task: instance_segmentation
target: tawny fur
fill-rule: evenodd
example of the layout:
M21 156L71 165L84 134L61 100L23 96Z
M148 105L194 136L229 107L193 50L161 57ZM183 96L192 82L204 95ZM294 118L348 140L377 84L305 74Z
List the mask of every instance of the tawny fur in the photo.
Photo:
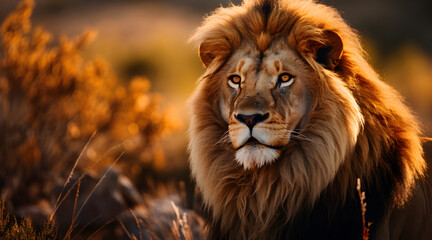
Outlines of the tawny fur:
M417 121L398 93L383 82L365 60L359 38L334 9L311 1L294 0L268 1L249 0L241 5L218 9L206 18L191 40L199 45L200 57L207 68L190 100L192 115L190 130L190 157L192 174L197 183L210 216L210 238L249 239L276 239L280 238L303 239L312 239L318 236L322 239L348 239L361 237L360 208L355 190L356 178L360 178L365 189L368 206L367 220L373 222L371 239L376 235L387 236L389 212L393 209L404 206L409 199L417 182L424 177L425 166ZM274 162L253 168L245 168L236 161L236 152L231 142L227 140L229 110L221 88L227 79L220 73L235 51L250 47L262 53L277 41L281 41L295 51L304 64L314 73L311 78L314 83L307 85L308 92L313 93L311 106L303 120L302 138L291 138ZM325 31L335 32L341 38L343 45L342 54L334 69L327 69L317 62L312 43L326 45ZM286 106L274 106L281 109Z

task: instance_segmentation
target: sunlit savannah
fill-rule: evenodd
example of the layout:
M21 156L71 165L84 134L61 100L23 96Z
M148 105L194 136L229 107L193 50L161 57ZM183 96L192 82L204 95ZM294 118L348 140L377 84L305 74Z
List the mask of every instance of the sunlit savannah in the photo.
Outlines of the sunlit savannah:
M187 102L205 69L197 53L197 48L189 40L205 15L220 6L230 6L229 1L119 1L25 0L19 1L7 0L0 3L0 196L0 239L205 239L209 230L201 197L190 174L188 149L189 107ZM384 3L328 0L321 2L341 10L348 23L359 30L369 61L385 81L401 93L420 121L423 137L432 137L432 48L431 15L420 7L407 8L405 3L388 9ZM404 8L410 21L395 27L391 24ZM423 144L426 158L432 157L432 143L426 139ZM362 217L363 200L367 203L368 196L363 196L359 188L359 218ZM386 29L394 35L378 29L369 19L383 20L378 28ZM418 0L418 5L426 9L429 2ZM423 30L425 34L413 34ZM242 1L231 1L236 5Z

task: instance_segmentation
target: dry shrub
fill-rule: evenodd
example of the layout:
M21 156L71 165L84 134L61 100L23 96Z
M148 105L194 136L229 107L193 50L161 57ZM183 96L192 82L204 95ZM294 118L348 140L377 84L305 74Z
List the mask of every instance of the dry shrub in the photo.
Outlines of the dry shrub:
M14 239L33 240L37 239L44 240L53 240L57 238L57 229L53 221L47 221L40 231L36 231L33 226L31 219L29 217L17 220L16 217L9 215L5 208L4 202L0 200L0 239Z
M96 165L96 169L112 162L119 152L125 152L122 166L124 171L137 175L144 161L153 165L164 156L157 142L160 135L169 130L170 124L158 96L149 92L150 84L148 79L137 77L124 84L117 79L103 60L84 61L81 55L82 50L95 34L87 33L75 39L61 38L58 44L53 44L51 35L39 28L32 29L30 18L34 4L32 0L25 0L3 22L0 33L1 40L0 57L0 166L0 189L3 199L13 207L34 203L42 198L51 199L54 185L61 183L73 165L84 145L93 133L98 132L84 155L88 160L82 161L84 167Z

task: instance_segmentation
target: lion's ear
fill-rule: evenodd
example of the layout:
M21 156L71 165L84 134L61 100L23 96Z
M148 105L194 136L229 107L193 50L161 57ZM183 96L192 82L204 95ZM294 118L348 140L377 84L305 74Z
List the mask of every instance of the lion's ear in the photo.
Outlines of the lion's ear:
M231 50L231 45L224 39L208 39L208 40L201 42L198 49L200 58L205 67L207 67L214 61L223 60L230 54Z
M211 62L212 62L215 57L211 50L210 46L205 42L204 42L200 44L198 50L201 61L204 65L206 67L208 67Z
M343 53L343 43L341 37L335 32L327 30L323 32L323 42L320 42L311 40L309 47L313 54L315 60L326 68L330 70L334 70L337 65L338 65Z

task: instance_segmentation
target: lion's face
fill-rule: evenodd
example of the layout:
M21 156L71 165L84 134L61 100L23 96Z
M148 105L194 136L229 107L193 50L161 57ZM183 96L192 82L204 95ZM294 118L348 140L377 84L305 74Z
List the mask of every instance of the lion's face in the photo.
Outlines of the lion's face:
M222 98L220 102L220 108L222 115L228 125L230 140L236 152L236 160L245 168L260 167L265 164L275 161L279 156L281 149L288 144L291 138L300 134L301 126L301 120L305 117L310 101L310 94L307 89L312 73L307 66L286 43L280 41L275 43L261 54L259 50L251 46L242 48L233 53L232 57L227 62L221 74L223 89Z

